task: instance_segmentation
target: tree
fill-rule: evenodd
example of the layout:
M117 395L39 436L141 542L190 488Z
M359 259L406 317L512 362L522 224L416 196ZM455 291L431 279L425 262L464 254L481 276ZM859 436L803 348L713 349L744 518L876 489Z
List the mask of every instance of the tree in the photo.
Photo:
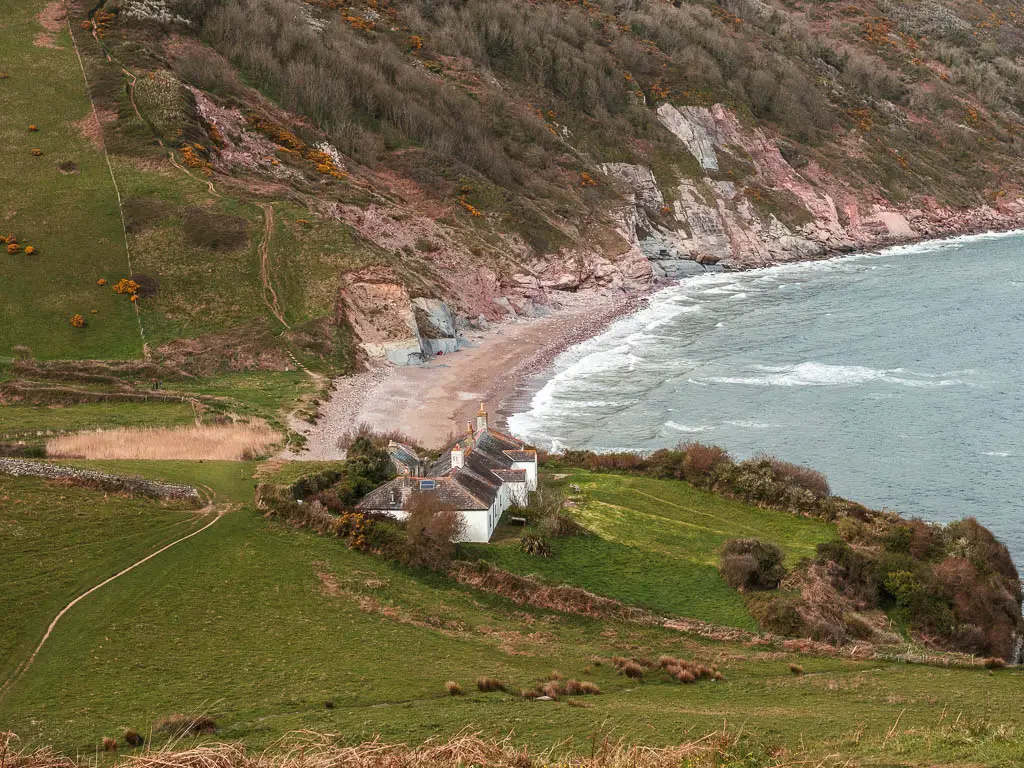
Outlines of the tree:
M455 552L455 543L465 532L465 521L457 510L441 501L435 492L425 491L417 491L410 497L407 507L409 514L406 523L407 539L405 553L406 563L413 567L423 567L441 571L450 564Z

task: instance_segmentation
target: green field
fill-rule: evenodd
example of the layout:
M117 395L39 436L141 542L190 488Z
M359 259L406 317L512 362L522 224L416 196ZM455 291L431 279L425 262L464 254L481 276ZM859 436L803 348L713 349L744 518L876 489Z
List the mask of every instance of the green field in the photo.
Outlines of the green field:
M9 255L0 243L0 357L9 356L15 346L27 346L38 359L118 359L142 357L144 340L151 350L177 340L231 332L252 346L244 354L253 358L268 347L289 346L306 365L343 372L351 364L352 344L347 327L333 325L337 295L344 272L393 257L363 241L348 227L288 202L261 202L248 189L170 164L156 137L175 150L185 134L206 142L175 81L147 76L153 58L132 41L112 35L104 39L105 52L74 18L72 24L82 58L81 67L65 23L50 39L37 16L46 4L43 0L0 0L0 89L0 186L11 191L0 208L0 236L14 235L21 246L33 245L37 253ZM263 284L261 245L267 249L266 277L275 289L286 324L297 329L320 323L309 335L317 340L315 354L278 337L286 329L270 310ZM138 313L127 297L111 290L119 278L145 274L152 288L139 297ZM117 63L105 59L108 52L137 73L134 107L126 95L126 79ZM208 242L211 230L240 226L239 238L229 244ZM102 116L104 143L93 128L93 102ZM87 320L86 328L72 328L70 318L79 313ZM206 216L203 227L189 221L197 212ZM267 208L275 216L267 237Z
M169 402L86 403L64 406L26 406L16 405L0 406L0 439L31 436L40 432L70 432L91 429L131 426L142 427L160 427L175 426L194 422L195 416L191 403Z
M741 537L759 538L782 546L790 566L801 557L814 555L816 544L836 537L834 526L817 520L753 507L696 489L687 483L573 470L550 485L563 490L578 484L583 499L573 513L594 535L552 540L553 556L548 558L529 556L518 549L519 529L509 528L507 538L497 544L467 547L473 555L512 572L538 575L548 583L566 583L652 610L752 630L757 628L740 594L725 584L718 572L719 553L726 539Z
M14 478L0 474L0 560L3 564L3 588L0 592L0 615L6 618L0 625L0 679L5 679L38 642L47 625L60 608L85 589L129 565L165 543L185 535L202 521L201 517L177 504L105 495L93 490L51 484L35 478Z
M979 764L1004 765L1020 748L1019 674L797 656L772 648L715 642L663 629L521 608L499 598L460 587L442 576L420 573L345 548L340 542L266 520L249 506L255 465L224 462L94 462L90 466L208 485L221 501L237 504L219 523L88 597L66 616L32 667L0 702L0 721L30 743L52 743L64 751L90 753L101 737L131 726L145 732L157 717L176 711L210 713L218 723L217 739L242 739L256 748L300 727L343 735L350 742L380 736L412 743L469 729L530 744L586 750L594 733L649 744L675 744L726 727L747 734L747 749L758 756L780 747L819 758L836 751L869 765L916 764L969 758ZM727 681L683 686L654 675L640 683L617 676L608 659L615 654L657 657L661 652L720 664ZM515 688L532 685L554 670L599 684L604 694L586 699L587 707L529 701L504 693L481 694L471 689L477 675L495 675ZM575 475L573 480L587 486L588 510L599 497L636 515L636 541L663 541L671 554L682 544L645 528L658 514L622 495L633 478ZM82 537L73 528L35 526L18 539L17 553L60 543L77 551ZM101 493L77 491L75 507L83 518L101 517L108 502ZM23 607L34 599L24 592L11 601L20 632L34 632L46 610L31 617ZM799 520L784 543L794 557L819 534ZM646 485L637 488L678 504L691 491L677 483ZM62 570L71 593L97 576L76 564ZM697 515L722 516L726 510L703 502L700 495L689 498ZM447 679L460 681L470 695L449 698L442 687ZM4 582L28 566L3 558ZM649 557L638 547L636 572L649 571ZM770 520L762 529L783 538L787 527ZM792 660L802 664L807 674L795 678L787 669ZM66 496L71 488L38 486Z
M0 246L0 282L5 286L0 300L0 355L8 355L13 345L27 345L39 357L83 357L129 358L141 355L142 346L136 314L129 300L95 284L101 276L114 281L128 274L128 262L115 191L102 151L83 134L82 125L92 118L92 109L66 27L59 32L51 48L34 43L42 28L34 19L44 3L0 0L0 70L9 76L0 82L3 118L0 122L0 185L6 192L0 214L0 231L38 249L35 255L7 255L6 246ZM68 321L77 312L90 321L87 329L74 329ZM61 172L61 163L74 162L74 172ZM30 154L34 147L43 150L41 157ZM29 125L36 125L39 132L29 132Z

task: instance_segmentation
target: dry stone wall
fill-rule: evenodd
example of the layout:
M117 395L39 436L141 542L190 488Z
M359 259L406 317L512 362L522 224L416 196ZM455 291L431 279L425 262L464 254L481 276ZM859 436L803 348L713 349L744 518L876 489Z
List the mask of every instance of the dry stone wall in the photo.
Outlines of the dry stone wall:
M7 458L0 458L0 473L15 476L25 476L70 482L79 485L99 488L106 491L125 493L159 499L181 500L193 503L197 508L202 502L198 490L192 486L154 481L136 477L124 476L50 463Z

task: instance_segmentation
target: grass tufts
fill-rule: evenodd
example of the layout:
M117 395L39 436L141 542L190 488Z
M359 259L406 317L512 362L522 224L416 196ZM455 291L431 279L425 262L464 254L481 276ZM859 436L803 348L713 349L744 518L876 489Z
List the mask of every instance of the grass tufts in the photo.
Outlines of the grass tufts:
M499 680L492 677L482 676L477 678L476 683L477 689L482 692L489 692L502 691L506 690L506 686Z
M451 696L461 696L464 692L461 686L457 681L450 680L445 683L446 692Z

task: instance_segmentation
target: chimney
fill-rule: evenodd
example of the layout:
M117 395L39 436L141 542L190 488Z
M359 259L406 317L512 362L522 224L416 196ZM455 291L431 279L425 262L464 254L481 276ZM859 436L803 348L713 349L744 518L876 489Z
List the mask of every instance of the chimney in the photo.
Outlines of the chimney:
M465 455L461 443L456 443L451 452L451 465L453 469L462 468L464 464Z
M485 409L485 403L481 402L476 421L478 431L488 429L488 415Z

